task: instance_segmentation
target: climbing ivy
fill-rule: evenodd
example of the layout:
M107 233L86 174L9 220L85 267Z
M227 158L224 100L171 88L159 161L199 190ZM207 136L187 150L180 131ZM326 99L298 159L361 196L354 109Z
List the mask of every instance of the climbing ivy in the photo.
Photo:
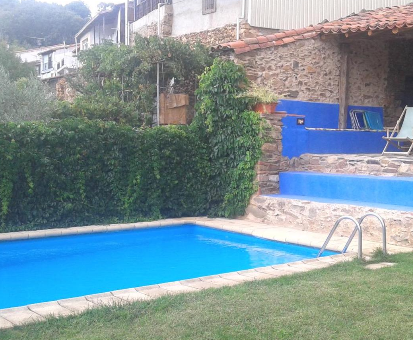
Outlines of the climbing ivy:
M209 200L210 208L209 213L214 216L220 216L231 217L243 214L251 196L258 189L254 184L255 173L254 168L261 155L261 148L263 144L263 127L262 120L258 114L249 110L250 99L246 96L242 96L248 86L248 81L243 67L232 62L216 59L213 65L207 69L200 79L199 87L196 93L198 98L196 123L199 130L199 134L209 148L210 168Z

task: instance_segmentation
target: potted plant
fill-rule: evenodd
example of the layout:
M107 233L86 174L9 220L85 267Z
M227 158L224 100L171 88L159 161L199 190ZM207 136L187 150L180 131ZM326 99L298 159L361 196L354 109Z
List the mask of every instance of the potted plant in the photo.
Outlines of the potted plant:
M274 113L278 102L278 97L272 90L267 87L253 85L249 91L247 91L247 97L251 98L251 103L254 111L264 114L265 113Z

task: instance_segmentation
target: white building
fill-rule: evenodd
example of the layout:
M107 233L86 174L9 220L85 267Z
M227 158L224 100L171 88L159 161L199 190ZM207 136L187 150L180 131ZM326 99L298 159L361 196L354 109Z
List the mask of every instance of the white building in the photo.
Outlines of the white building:
M105 41L110 41L117 44L125 42L125 3L114 5L100 12L88 21L85 25L75 36L76 44L79 44L79 50L85 50L95 45L101 44ZM129 19L132 23L134 17L133 8L133 2L130 3Z
M43 79L51 78L64 75L70 73L75 69L77 65L76 50L76 44L68 45L62 44L64 45L59 45L53 46L39 53L40 59L40 78Z
M15 52L23 62L27 62L35 67L39 78L44 79L59 76L66 74L75 68L77 63L75 53L76 44L69 45L63 44L40 47L39 48Z

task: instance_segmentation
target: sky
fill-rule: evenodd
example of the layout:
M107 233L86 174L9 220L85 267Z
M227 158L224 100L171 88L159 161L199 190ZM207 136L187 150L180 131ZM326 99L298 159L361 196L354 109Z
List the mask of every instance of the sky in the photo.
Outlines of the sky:
M116 3L114 4L125 2L121 0L83 0L84 3L88 6L92 13L92 16L96 14L97 12L97 5L102 2L112 3ZM36 0L38 1L52 3L56 3L61 5L65 5L71 2L76 1L74 0Z

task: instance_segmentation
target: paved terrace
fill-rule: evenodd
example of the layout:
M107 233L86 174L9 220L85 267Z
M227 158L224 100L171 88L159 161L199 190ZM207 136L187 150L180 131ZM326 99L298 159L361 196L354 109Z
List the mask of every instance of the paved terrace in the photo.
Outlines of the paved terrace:
M356 257L357 245L357 236L350 246L348 253L259 268L161 284L127 289L91 295L0 310L0 328L9 328L17 325L44 320L51 316L65 316L80 313L90 308L95 308L105 305L129 303L135 301L142 301L154 299L167 295L199 291L204 289L231 286L250 281L275 278L327 267L337 263L349 261ZM79 227L33 231L14 232L0 234L0 241L16 240L77 234L106 232L142 228L168 226L180 224L193 224L256 236L272 240L320 248L326 238L325 234L306 231L243 220L196 218L181 218L139 223ZM333 237L329 245L328 250L340 251L348 238L338 237ZM375 242L363 241L363 253L368 256L377 248L382 247L380 243ZM412 248L388 245L388 253L407 252L412 251Z

